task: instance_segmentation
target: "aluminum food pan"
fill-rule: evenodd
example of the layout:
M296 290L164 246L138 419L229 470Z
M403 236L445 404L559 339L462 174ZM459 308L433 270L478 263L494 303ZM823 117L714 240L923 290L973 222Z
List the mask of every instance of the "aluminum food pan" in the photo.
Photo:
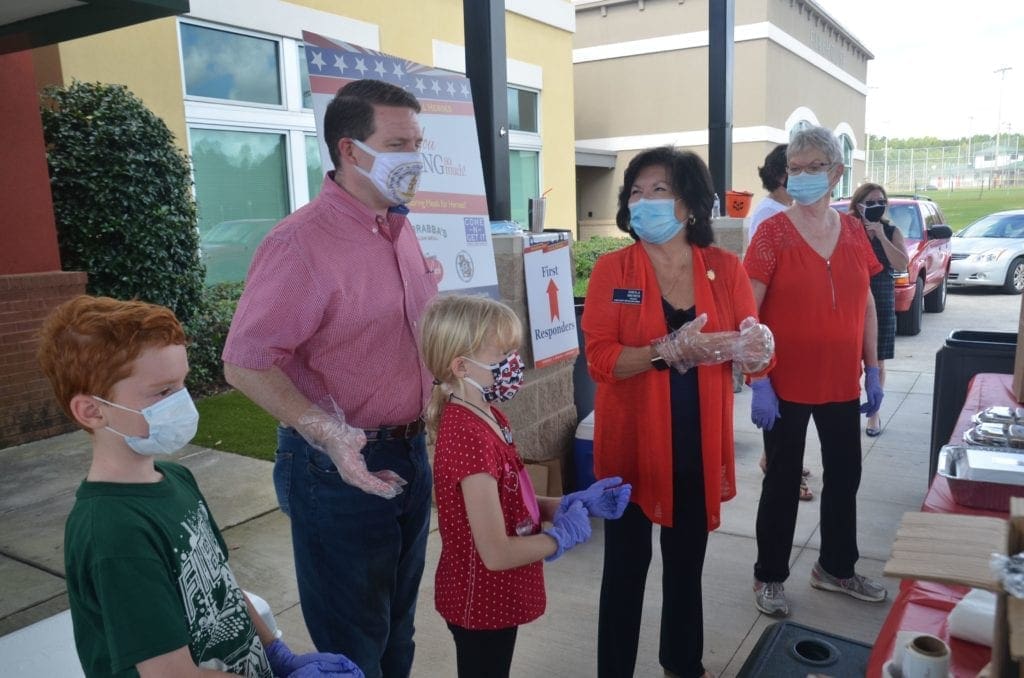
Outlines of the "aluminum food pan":
M975 447L1010 448L1024 450L1024 425L1018 424L989 422L985 423L979 423L963 433L963 440L968 446Z
M999 424L1024 424L1024 408L1020 407L1006 406L990 406L972 416L972 421L976 424L992 423Z
M947 445L940 448L937 473L946 479L955 503L968 507L1005 512L1009 512L1009 505L1011 497L1024 497L1024 485L1019 485L969 480L956 476L957 465L965 453L967 447L959 445ZM980 446L984 449L991 449L1005 452L1007 448L996 448Z

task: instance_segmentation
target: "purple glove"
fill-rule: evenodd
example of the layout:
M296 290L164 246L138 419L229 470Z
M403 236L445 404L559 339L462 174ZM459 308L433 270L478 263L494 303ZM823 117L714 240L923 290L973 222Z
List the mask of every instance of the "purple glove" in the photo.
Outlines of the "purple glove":
M780 417L778 399L772 387L770 379L766 378L754 382L750 385L753 391L751 410L751 420L757 427L769 432L773 427L776 419Z
M284 642L277 638L265 650L266 655L274 676L278 678L316 678L320 677L341 678L365 678L362 670L342 654L322 653L309 653L301 655L294 655Z
M882 387L879 380L879 368L876 366L870 366L865 368L865 391L867 402L860 405L860 412L870 417L876 414L880 408L884 395Z
M582 502L589 515L597 518L608 519L617 519L621 517L629 501L631 490L631 484L622 484L622 477L610 477L598 480L585 490L574 492L564 496L560 503L559 512L563 512L575 501Z
M553 538L557 544L557 551L544 559L549 562L558 558L566 551L578 544L588 540L591 535L591 529L588 512L581 501L573 501L565 510L561 507L556 511L551 528L544 530L544 533Z

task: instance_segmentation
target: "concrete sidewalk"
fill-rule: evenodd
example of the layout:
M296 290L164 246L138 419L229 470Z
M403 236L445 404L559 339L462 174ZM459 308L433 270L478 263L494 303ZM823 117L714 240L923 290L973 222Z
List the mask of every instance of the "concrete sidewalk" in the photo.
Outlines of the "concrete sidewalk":
M903 512L918 510L926 491L935 352L953 327L1015 332L1020 298L999 295L951 294L945 314L927 314L922 335L897 338L896 359L890 363L882 414L886 429L878 439L862 436L864 468L859 495L859 572L879 578ZM62 547L64 522L88 465L88 440L82 432L0 451L0 637L66 609ZM190 446L177 457L193 470L230 547L230 561L240 585L268 600L289 643L295 651L312 650L299 608L293 568L288 520L277 509L271 478L272 464L228 453ZM725 677L735 676L771 619L759 614L753 605L751 587L755 553L754 526L761 479L758 463L762 437L749 421L750 391L746 389L736 397L735 418L738 497L724 506L722 527L710 536L704 579L705 663L710 671ZM596 673L597 606L602 564L602 533L596 521L594 538L545 568L549 609L541 619L520 629L512 673L516 676L593 677ZM891 603L871 604L812 589L807 582L820 545L819 522L821 464L814 426L809 429L806 460L815 501L801 502L787 590L793 621L869 644L873 642ZM433 608L433 576L441 545L436 529L431 533L417 619L415 677L455 676L454 648L449 632ZM649 575L636 676L663 676L658 660L662 566L656 554ZM884 580L892 598L900 582ZM0 654L0 667L11 668L10 658Z
M75 433L0 451L0 636L68 608L63 576L63 526L79 482L88 468L88 441L85 433ZM192 446L175 456L195 474L229 545L231 565L241 585L267 599L294 650L312 649L301 615L293 569L288 521L277 508L271 481L272 464L228 453ZM705 665L724 676L735 675L765 627L772 622L753 608L750 585L755 554L754 525L761 474L757 464L761 448L760 435L749 422L749 389L736 396L736 442L738 498L725 505L722 528L710 536L705 576ZM879 577L902 513L919 507L924 494L927 462L931 375L913 372L891 372L882 414L901 422L876 439L864 438L864 473L860 495L860 572ZM595 676L595 651L598 593L601 574L602 536L597 522L594 539L546 568L549 600L547 614L521 629L514 663L514 675ZM793 554L792 576L787 585L793 621L871 643L888 609L888 604L868 604L810 589L807 581L819 547L819 500L801 503ZM433 609L433 574L441 545L436 528L431 534L418 614L415 676L454 676L454 647L445 625ZM637 676L662 675L657 659L661 580L661 561L656 555L649 576ZM820 494L821 462L812 426L806 464L812 469L811 488ZM890 579L886 584L893 594L899 583Z

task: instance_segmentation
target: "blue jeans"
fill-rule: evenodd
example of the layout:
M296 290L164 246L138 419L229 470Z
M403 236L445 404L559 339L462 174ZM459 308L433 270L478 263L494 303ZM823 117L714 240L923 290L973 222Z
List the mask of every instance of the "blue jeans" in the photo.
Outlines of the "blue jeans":
M363 452L369 470L391 469L408 481L401 494L391 500L368 494L342 481L329 457L309 446L293 429L279 427L274 483L282 511L290 517L295 564L302 611L310 636L319 651L343 653L358 665L368 678L409 676L414 654L414 621L418 590L424 568L431 502L432 478L423 434L409 440L390 440L368 443Z

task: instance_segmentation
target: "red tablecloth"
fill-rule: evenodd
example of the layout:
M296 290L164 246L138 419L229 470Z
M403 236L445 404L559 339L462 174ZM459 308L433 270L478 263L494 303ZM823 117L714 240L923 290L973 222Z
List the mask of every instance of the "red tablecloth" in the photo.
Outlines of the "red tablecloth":
M946 585L932 582L904 580L874 644L868 667L868 677L880 676L882 665L892 657L896 633L905 630L931 633L945 640L951 648L951 671L956 678L973 678L990 659L990 648L953 638L948 635L947 615L970 589L966 587ZM977 374L970 384L964 405L950 440L959 441L966 430L972 425L971 416L987 407L998 405L1010 405L1016 402L1012 392L1012 375L998 374ZM922 511L1003 517L1007 517L1007 513L975 509L954 503L946 478L935 476L923 503Z

